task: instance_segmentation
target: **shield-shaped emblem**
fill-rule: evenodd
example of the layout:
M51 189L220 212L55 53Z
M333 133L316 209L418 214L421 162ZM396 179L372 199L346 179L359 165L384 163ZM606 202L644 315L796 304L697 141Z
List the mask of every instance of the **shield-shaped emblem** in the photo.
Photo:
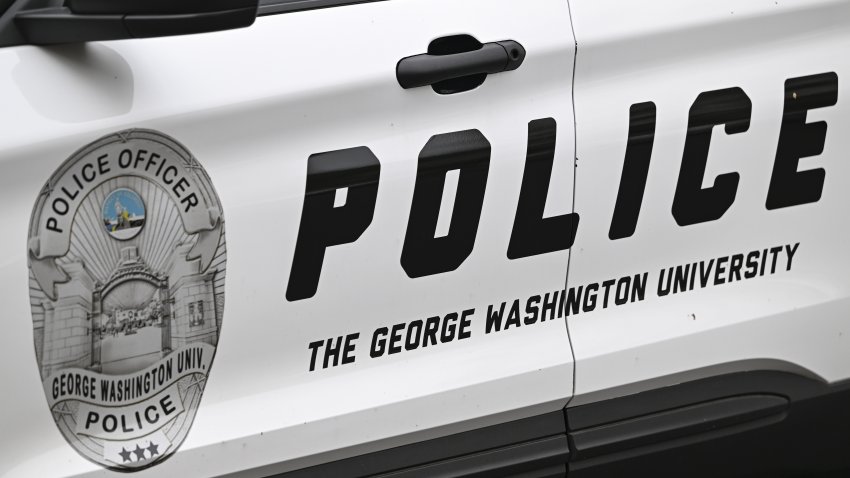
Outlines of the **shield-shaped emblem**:
M226 255L222 206L206 172L188 150L172 138L154 131L136 129L111 134L77 151L50 177L36 202L30 223L28 247L31 300L36 355L50 412L63 436L83 457L113 470L132 471L155 465L175 452L188 434L202 396L218 342L223 316Z

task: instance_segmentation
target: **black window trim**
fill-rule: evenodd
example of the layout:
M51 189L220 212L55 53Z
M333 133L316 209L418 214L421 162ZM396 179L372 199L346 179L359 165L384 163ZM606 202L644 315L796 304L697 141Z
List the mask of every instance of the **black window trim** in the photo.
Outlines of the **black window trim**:
M359 4L370 3L388 0L260 0L257 16L261 16L290 13L302 11Z
M37 8L62 5L63 0L0 0L0 48L25 45L29 44L15 25L14 20L19 11L29 8ZM370 3L384 0L259 0L257 17L269 15L282 14L333 7Z

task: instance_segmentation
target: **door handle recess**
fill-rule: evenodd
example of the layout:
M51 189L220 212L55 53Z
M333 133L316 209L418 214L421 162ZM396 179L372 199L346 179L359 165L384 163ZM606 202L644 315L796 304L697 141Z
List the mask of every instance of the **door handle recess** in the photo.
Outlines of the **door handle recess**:
M512 40L501 41L483 44L480 49L464 52L440 55L430 54L422 54L404 58L398 62L396 70L398 82L402 88L407 89L431 85L445 81L474 75L491 74L515 70L521 66L526 56L526 51L520 43Z

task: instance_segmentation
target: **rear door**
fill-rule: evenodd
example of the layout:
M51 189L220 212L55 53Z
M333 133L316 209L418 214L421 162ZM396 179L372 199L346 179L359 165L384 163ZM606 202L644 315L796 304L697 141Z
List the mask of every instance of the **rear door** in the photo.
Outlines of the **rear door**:
M846 279L850 256L842 241L850 225L844 212L848 203L848 106L845 95L850 63L840 52L848 45L849 4L831 1L761 2L741 8L733 2L705 2L686 7L672 1L651 1L615 14L601 2L572 1L579 52L575 87L579 137L576 209L583 215L571 262L569 282L576 298L569 319L578 366L576 404L639 389L628 385L682 372L698 378L709 367L806 370L832 383L850 376L842 331L846 326L850 284Z
M270 2L260 5L260 17L251 28L198 35L40 47L23 45L0 49L0 217L8 233L0 236L0 294L6 307L7 329L0 339L0 381L7 384L0 424L7 434L0 452L0 470L10 476L87 475L102 467L144 469L150 475L213 475L263 467L264 473L278 472L561 409L572 395L572 355L563 317L563 289L572 239L573 117L570 91L574 49L566 3L558 0L414 0L377 2ZM447 54L509 39L521 47L500 47L520 68L460 82L402 89L395 75L401 59L429 52ZM190 371L181 381L157 381L159 364ZM84 388L87 379L125 392L125 398ZM128 381L147 377L164 388L133 388ZM61 229L70 250L44 239ZM161 157L184 159L173 172ZM153 425L154 410L170 422Z
M832 425L846 426L846 407L812 406L795 413L793 402L787 428L766 428L761 438L719 437L783 421L788 403L772 409L771 399L754 406L764 396L799 398L795 382L821 393L850 378L850 348L847 343L850 253L847 247L850 166L848 162L850 117L849 89L850 4L843 1L713 1L707 2L570 0L578 46L575 89L577 128L576 210L582 217L571 259L567 313L576 362L576 389L569 416L571 428L588 428L583 444L575 440L578 456L591 458L570 471L599 465L598 476L618 476L640 465L642 456L656 456L662 470L688 469L700 475L747 473L742 465L728 471L729 464L757 463L759 472L828 467L846 441L824 440L824 450L807 446L832 432ZM803 439L769 445L771 437L787 437L789 430ZM752 394L738 404L707 401ZM642 444L648 445L622 455L615 452ZM581 407L619 397L608 405ZM692 424L713 422L711 431ZM699 442L710 445L691 455ZM690 388L673 386L691 382L701 384ZM645 419L633 424L627 420L640 415ZM681 406L680 415L663 414ZM707 408L683 409L699 402Z

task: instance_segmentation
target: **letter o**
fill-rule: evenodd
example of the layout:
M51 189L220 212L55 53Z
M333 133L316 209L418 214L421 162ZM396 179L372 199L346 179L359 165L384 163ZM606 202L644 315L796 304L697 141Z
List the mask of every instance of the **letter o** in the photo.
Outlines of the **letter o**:
M55 198L52 204L52 208L55 213L61 216L68 214L70 208L68 203L65 199L61 198ZM61 205L61 207L57 206Z
M110 433L114 432L117 428L118 421L116 415L107 415L103 418L102 425L104 431ZM111 425L109 424L111 419Z
M132 151L126 149L122 150L119 156L118 163L120 167L125 169L129 167L132 163L133 157ZM125 162L125 157L126 159L126 165Z
M415 320L408 325L405 342L405 350L414 350L418 348L420 344L421 335L423 324L422 320Z

